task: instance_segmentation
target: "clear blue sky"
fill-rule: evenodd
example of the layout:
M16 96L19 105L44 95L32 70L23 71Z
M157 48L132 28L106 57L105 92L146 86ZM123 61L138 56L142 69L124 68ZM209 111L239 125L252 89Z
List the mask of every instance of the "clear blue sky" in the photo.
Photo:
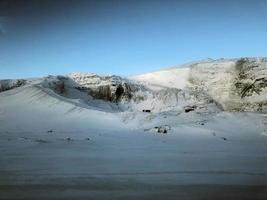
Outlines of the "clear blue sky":
M81 1L77 0L63 1L0 0L0 79L7 78L42 76L50 74L66 74L72 72L93 72L103 74L115 74L124 75L137 74L162 68L206 58L227 58L251 56L267 56L267 0L178 0L174 1L162 0L147 0L140 1L136 0L106 1L101 0L89 1Z

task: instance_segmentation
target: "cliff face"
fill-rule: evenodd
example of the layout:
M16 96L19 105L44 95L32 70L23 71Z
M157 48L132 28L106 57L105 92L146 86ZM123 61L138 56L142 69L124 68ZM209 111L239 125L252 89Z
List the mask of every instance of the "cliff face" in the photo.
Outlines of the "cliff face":
M133 86L128 83L122 82L120 82L120 83L112 85L100 85L96 87L92 88L89 88L88 86L87 90L90 95L96 99L100 99L105 101L109 101L114 103L123 102L127 102L133 99L134 95L135 92L138 91L138 88Z
M189 89L198 101L213 100L220 104L224 110L231 111L262 111L267 105L267 58L243 58L236 60L220 60L198 63L192 66L190 70L189 81Z
M235 68L236 72L236 76L234 82L234 90L236 94L240 97L241 101L241 109L243 110L250 109L257 110L261 111L265 107L267 106L267 59L255 60L241 59L236 62Z
M99 76L95 74L79 74L75 73L77 74L71 74L70 77L73 81L79 85L79 86L76 87L78 90L85 91L91 96L96 99L99 99L115 103L124 102L128 102L132 100L134 101L138 101L143 99L141 92L142 91L146 88L142 85L134 83L126 79L122 78L118 76Z
M9 79L5 80L0 80L0 92L1 92L12 89L19 87L20 87L26 84L27 81L22 79L13 80Z

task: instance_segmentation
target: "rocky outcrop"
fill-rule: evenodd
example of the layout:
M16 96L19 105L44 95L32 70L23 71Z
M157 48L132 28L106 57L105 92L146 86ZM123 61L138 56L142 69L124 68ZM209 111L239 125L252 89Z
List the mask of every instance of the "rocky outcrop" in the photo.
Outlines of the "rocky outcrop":
M76 74L71 74L70 77L73 81L79 85L79 86L75 87L79 90L87 92L89 95L96 99L99 99L115 103L124 102L128 102L132 100L135 101L139 101L143 99L143 96L141 91L145 90L145 87L139 84L134 83L127 79L122 78L118 76L99 76L95 74L80 74L74 73Z
M96 87L88 87L87 90L89 94L93 97L97 99L101 99L107 101L114 102L116 103L125 101L128 102L134 97L134 93L138 91L139 88L124 82L119 82L118 84L106 85L100 85Z
M19 79L15 80L17 79L11 80L12 79L8 79L6 80L0 80L0 92L1 92L13 89L19 87L20 87L26 84L27 81L23 79Z
M66 83L68 80L68 78L63 76L49 76L45 78L44 79L41 84L43 87L51 89L56 93L60 95L62 95L66 94Z
M191 67L189 82L189 90L192 96L194 96L196 101L201 101L206 102L213 101L215 102L226 111L262 111L267 105L267 58L242 58L240 59L224 60L224 59L206 62L198 63Z
M241 98L247 97L255 95L261 95L261 94L267 86L267 74L266 69L267 71L267 66L262 66L257 63L257 62L246 59L242 59L238 60L235 67L237 76L236 76L234 84L236 88L237 93L239 94Z
M254 59L242 58L237 61L235 68L236 72L236 76L233 83L234 84L233 91L236 95L240 97L240 111L260 111L267 107L267 59L264 58L260 59Z

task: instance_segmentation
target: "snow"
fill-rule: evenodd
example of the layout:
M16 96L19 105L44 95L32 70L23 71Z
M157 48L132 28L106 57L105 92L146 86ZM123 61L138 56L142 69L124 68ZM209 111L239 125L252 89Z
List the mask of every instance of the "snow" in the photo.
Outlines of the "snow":
M101 120L105 120L106 125L110 127L116 129L120 120L116 119L116 115L109 116L109 113L104 113L93 109L89 109L77 101L60 96L48 89L41 86L41 84L35 82L34 84L26 86L25 87L0 93L0 110L2 114L0 120L3 124L0 128L1 131L14 131L18 130L23 131L46 131L46 129L61 130L66 130L73 129L73 124L77 124L74 127L79 127L86 123L86 126L101 126Z
M143 74L141 75L130 77L130 79L143 82L145 84L149 87L153 89L160 89L168 87L169 88L175 88L184 89L187 84L187 80L189 75L189 68L172 68L168 70L163 70L155 72Z
M202 99L212 96L221 103L228 99L231 86L224 84L233 81L234 74L232 68L236 60L209 60L190 64L189 68L172 68L127 79L115 76L101 77L94 74L73 74L66 77L48 77L30 80L24 85L0 93L0 199L88 199L225 199L265 199L267 194L267 145L267 116L262 112L235 112L223 111L214 103L208 103ZM135 101L109 102L93 98L84 91L75 89L77 87L96 88L103 85L112 85L114 81L137 84L140 80L145 86L140 85L133 95L143 96L143 100ZM192 71L196 82L207 80L199 89L206 90L208 97L203 94L201 101L196 101L192 94ZM259 96L253 95L247 98L265 100L266 90L262 90ZM196 110L184 113L184 106L196 105ZM166 128L167 134L157 132L159 127ZM64 92L58 90L63 80ZM142 112L142 109L151 109L150 113ZM261 74L265 73L264 63ZM262 59L256 62L263 63Z

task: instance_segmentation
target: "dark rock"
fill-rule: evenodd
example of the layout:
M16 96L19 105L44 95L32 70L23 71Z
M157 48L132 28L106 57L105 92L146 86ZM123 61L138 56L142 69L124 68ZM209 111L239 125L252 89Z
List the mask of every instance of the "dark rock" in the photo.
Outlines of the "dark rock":
M157 126L153 128L159 133L166 134L167 134L170 129L170 126L166 125L164 126L157 127Z
M226 141L228 139L226 137L222 137L220 138Z
M152 111L150 110L145 110L145 109L141 111L149 113Z
M184 111L187 113L195 110L196 108L196 106L194 105L192 106L186 106L184 107Z
M6 80L0 80L0 92L6 91L9 90L20 87L26 84L27 82L26 80L22 79L14 80L8 79Z

